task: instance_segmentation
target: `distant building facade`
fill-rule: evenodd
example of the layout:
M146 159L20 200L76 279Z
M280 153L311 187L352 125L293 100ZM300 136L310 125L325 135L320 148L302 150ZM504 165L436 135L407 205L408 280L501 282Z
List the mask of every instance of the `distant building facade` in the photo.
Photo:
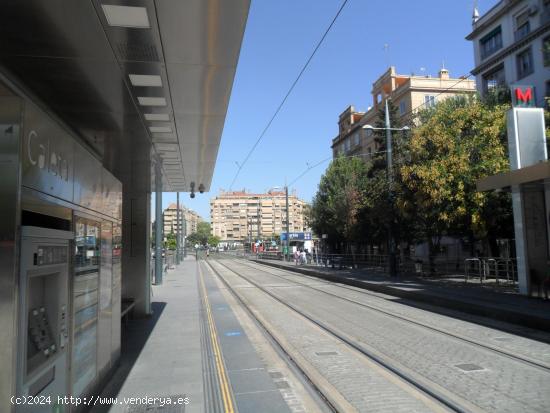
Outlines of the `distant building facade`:
M285 192L278 190L272 190L262 194L255 194L242 191L222 192L210 201L210 206L212 234L227 242L245 242L249 240L264 239L286 232L286 211ZM299 199L295 193L289 195L289 232L303 232L307 230L304 217L305 201Z
M180 220L178 224L177 219L177 204L171 203L163 212L164 235L165 237L172 232L177 235L179 231L182 231L183 236L187 236L197 231L197 224L204 220L194 211L189 209L182 205L180 205ZM185 226L183 221L185 218Z
M396 74L396 69L392 66L377 80L373 83L372 92L373 106L365 112L356 111L353 106L349 106L339 117L339 133L332 141L333 158L340 155L349 156L360 156L367 159L378 150L374 137L370 132L361 128L367 124L374 125L379 116L380 111L384 108L386 99L390 99L398 110L398 114L404 122L419 109L435 105L438 101L461 94L473 94L476 90L474 80L458 78L450 78L448 70L443 68L439 72L438 77L405 75Z
M545 97L550 96L550 0L502 0L480 18L474 9L472 32L465 38L473 42L475 66L471 73L476 76L476 83L481 94L485 94L490 90L497 87L504 87L512 84L525 85L531 85L535 87L535 98L537 106L541 107L545 105Z

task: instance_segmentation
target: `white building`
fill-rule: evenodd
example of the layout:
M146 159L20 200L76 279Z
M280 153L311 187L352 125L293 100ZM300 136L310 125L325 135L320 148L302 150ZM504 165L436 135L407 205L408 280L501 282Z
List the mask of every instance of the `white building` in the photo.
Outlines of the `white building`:
M535 87L535 97L537 106L543 107L545 103L545 96L550 96L550 0L502 0L480 18L476 9L474 11L472 32L465 38L473 42L474 50L475 67L471 73L476 76L476 84L479 91L483 94L495 87L515 84L522 85L531 85Z

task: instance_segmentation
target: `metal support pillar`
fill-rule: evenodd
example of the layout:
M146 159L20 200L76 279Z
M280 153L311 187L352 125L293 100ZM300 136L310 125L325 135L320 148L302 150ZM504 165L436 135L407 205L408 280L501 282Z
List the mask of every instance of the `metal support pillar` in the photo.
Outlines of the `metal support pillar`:
M185 213L183 214L182 225L182 230L183 250L183 257L185 258L187 255L186 248L187 228L187 223L185 215Z
M155 284L157 285L162 284L163 273L162 275L163 268L162 245L163 241L162 236L162 228L163 224L162 219L162 178L159 165L157 164L155 175L155 189L156 193L155 200Z
M289 232L289 207L288 190L288 186L285 185L285 193L286 213L286 234L287 232L285 244L286 244L286 258L285 256L286 261L289 261L290 252L289 249L290 244L289 243L289 237L290 239Z
M177 221L176 229L177 227L176 238L176 265L180 265L180 242L181 232L182 228L180 218L180 209L179 196L180 194L178 190L177 195L177 216L176 223Z
M260 217L261 212L260 203L261 202L260 198L258 198L257 213L257 238L259 242L261 236L260 231L260 227L261 221Z

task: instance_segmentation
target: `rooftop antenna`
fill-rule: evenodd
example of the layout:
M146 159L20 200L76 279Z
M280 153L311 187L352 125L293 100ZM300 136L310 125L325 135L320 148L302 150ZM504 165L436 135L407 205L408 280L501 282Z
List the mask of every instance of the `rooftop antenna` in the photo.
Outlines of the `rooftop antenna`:
M479 20L480 16L478 8L478 0L474 0L472 18L472 24L474 24Z
M389 51L389 44L387 43L385 43L383 47L386 61L386 66L389 67L391 66L391 61Z

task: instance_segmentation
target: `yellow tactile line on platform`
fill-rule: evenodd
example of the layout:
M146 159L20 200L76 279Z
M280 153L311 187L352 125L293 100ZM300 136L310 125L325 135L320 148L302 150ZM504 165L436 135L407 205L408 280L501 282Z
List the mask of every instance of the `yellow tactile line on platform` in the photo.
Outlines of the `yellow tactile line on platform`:
M235 413L233 401L229 387L229 383L226 372L222 354L220 347L216 328L203 279L203 274L200 263L198 264L199 272L199 280L201 287L205 305L209 327L214 353L218 376L221 388L225 413Z

